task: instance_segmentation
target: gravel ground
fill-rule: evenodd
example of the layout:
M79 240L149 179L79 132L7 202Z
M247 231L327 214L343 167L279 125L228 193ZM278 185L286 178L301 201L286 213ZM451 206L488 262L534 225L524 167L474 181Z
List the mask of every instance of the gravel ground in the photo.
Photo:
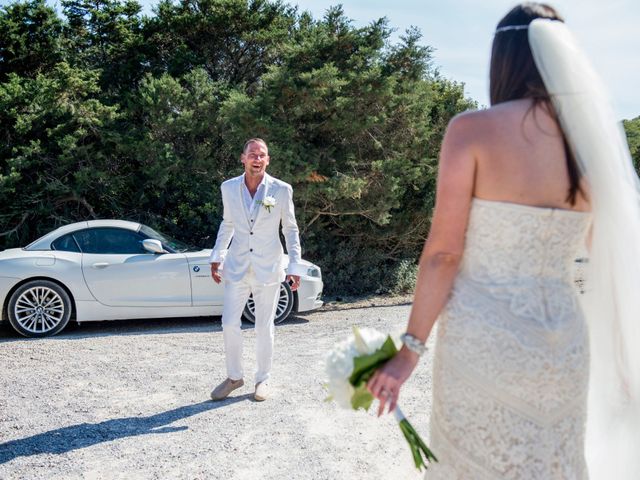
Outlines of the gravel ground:
M340 410L335 404L324 402L324 356L333 343L346 337L354 326L366 326L393 333L403 332L410 307L408 297L378 298L329 304L318 311L293 318L276 328L276 353L271 384L272 396L261 404L252 400L255 338L253 327L245 324L245 386L224 401L215 403L209 400L210 389L225 377L220 317L162 320L89 323L70 328L56 337L34 340L17 337L6 326L0 329L0 479L360 479L387 478L418 479L408 448L391 415L376 419L373 407L369 413ZM418 431L427 437L431 379L428 359L423 359L401 394L401 405Z

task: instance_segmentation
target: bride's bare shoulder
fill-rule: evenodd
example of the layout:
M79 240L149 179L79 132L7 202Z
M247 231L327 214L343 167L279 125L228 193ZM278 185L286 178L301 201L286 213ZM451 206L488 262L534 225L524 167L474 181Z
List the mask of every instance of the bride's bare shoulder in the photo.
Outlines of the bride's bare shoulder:
M445 137L445 141L449 141L462 142L468 144L473 143L487 134L491 129L491 125L494 121L492 117L496 116L488 109L482 110L474 110L461 113L453 117L449 123Z
M457 115L450 122L446 134L459 140L464 139L469 143L473 143L486 140L494 135L504 135L505 129L512 125L519 125L521 120L531 108L532 104L531 99L523 99L500 103L489 108L464 112Z

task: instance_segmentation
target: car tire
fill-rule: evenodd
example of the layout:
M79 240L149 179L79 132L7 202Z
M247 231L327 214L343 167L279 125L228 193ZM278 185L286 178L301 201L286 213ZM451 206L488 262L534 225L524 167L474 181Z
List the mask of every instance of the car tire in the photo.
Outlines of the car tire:
M290 286L287 282L281 282L278 301L276 309L276 315L274 321L275 324L281 324L290 314L294 305L294 294ZM243 313L243 318L252 323L255 323L255 306L252 296L248 300Z
M15 331L26 337L43 337L55 335L65 328L71 318L72 304L69 294L57 283L46 280L32 280L22 285L12 293L8 303L7 312L9 322Z

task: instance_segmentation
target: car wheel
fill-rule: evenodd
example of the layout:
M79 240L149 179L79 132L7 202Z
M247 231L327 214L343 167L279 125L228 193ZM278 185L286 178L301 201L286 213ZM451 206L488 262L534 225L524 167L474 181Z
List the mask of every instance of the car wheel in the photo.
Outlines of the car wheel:
M278 298L274 323L279 324L285 320L290 314L292 310L294 302L294 294L287 282L282 282L280 286L279 296ZM243 313L243 317L248 321L255 324L255 303L251 295L248 300Z
M11 295L8 305L8 316L11 326L20 334L29 337L42 337L54 335L62 330L68 323L71 316L72 304L68 293L59 285L53 282L45 280L32 280L21 286Z

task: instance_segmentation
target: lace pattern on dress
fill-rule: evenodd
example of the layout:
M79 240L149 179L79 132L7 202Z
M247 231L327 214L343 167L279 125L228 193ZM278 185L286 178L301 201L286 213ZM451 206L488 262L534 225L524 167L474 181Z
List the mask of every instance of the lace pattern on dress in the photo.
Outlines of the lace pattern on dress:
M581 248L591 219L588 214L483 201L473 201L462 265L449 301L438 321L437 344L434 365L434 398L431 425L431 445L440 462L430 467L426 479L584 479L587 475L583 451L588 375L588 336L573 284L573 260Z

